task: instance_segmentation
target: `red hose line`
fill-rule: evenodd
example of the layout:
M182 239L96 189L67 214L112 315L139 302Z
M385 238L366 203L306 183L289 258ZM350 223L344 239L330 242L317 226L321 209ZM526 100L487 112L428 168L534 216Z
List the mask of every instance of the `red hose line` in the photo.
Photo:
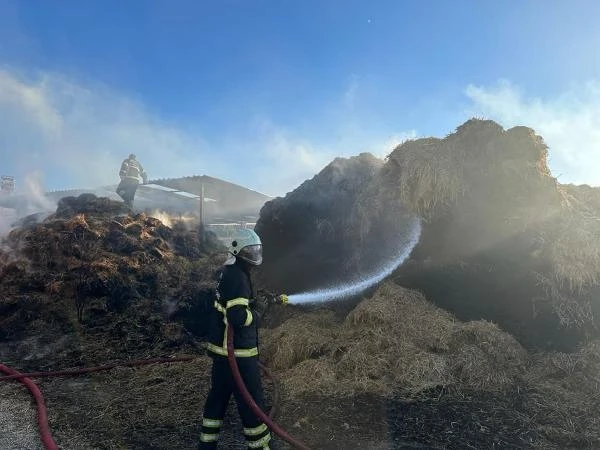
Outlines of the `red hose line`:
M15 378L19 378L19 381L27 387L34 398L36 402L37 408L38 424L42 442L46 450L58 450L58 447L53 438L48 423L48 419L43 395L37 386L32 380L2 364L0 364L0 372L6 373Z
M233 377L243 397L247 404L252 410L256 416L262 420L269 428L272 431L295 448L301 450L310 450L310 448L295 438L290 435L282 428L274 422L261 409L256 403L247 389L241 376L234 353L234 334L232 326L227 326L227 347L228 359L232 372Z

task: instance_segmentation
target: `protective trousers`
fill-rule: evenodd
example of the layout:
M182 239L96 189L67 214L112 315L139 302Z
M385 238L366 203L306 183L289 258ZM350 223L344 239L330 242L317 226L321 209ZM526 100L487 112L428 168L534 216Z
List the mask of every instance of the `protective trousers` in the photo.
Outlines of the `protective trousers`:
M116 192L124 201L130 208L133 204L133 202L139 182L137 180L128 178L124 178L120 183L117 188Z
M234 381L227 357L213 356L213 362L211 380L211 387L205 405L200 439L199 450L216 449L222 423L232 392L235 398L244 429L245 438L249 449L259 449L268 450L271 436L267 426L258 419L244 400ZM242 357L236 358L240 373L249 392L259 407L264 409L264 401L258 361L258 357Z

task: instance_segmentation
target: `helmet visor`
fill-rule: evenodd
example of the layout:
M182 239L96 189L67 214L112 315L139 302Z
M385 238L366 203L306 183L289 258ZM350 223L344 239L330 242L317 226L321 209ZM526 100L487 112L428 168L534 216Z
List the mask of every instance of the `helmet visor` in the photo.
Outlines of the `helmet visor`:
M262 245L248 245L240 250L237 256L241 258L251 264L256 265L260 265L262 262Z

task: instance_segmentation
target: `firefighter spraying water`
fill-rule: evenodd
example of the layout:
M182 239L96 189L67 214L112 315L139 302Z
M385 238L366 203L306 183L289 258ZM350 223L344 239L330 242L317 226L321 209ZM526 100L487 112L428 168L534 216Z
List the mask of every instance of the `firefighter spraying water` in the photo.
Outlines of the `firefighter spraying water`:
M264 400L258 360L259 351L258 346L257 323L271 304L304 303L338 299L358 294L381 281L403 263L419 240L422 226L417 218L413 218L405 235L399 239L399 247L393 259L384 264L374 273L346 285L289 296L285 294L276 295L267 293L254 298L251 276L252 269L262 263L262 242L254 230L242 229L230 244L227 259L217 289L209 340L207 348L213 359L211 386L205 405L199 449L216 449L227 405L232 394L236 400L244 428L248 448L272 448L269 427L259 419L264 416ZM276 424L269 424L272 429Z
M221 427L230 397L234 395L242 421L248 448L267 449L272 438L267 426L257 417L243 398L234 381L232 370L227 359L227 334L230 327L235 328L235 337L233 341L233 352L241 375L248 390L260 409L264 409L263 391L258 360L258 322L266 310L267 304L259 298L254 301L251 270L262 263L262 244L259 237L253 230L241 229L231 244L228 251L229 258L225 263L217 288L210 328L207 349L213 360L211 379L211 388L205 403L199 449L216 449Z
M278 295L260 295L255 297L251 275L252 269L262 264L262 242L256 233L249 229L241 229L229 246L227 259L218 283L209 332L209 340L206 347L213 360L211 376L211 387L205 403L200 440L198 449L216 449L224 417L231 395L235 398L243 426L243 430L249 449L274 449L270 430L300 450L309 448L295 439L270 419L264 412L264 398L260 372L258 337L258 323L273 303L286 304L289 298L284 294Z

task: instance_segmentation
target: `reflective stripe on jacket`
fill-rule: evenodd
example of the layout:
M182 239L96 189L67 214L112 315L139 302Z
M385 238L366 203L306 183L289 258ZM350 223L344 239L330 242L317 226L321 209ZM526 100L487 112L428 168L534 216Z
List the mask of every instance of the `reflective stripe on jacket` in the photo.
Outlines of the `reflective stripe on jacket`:
M258 355L258 345L257 320L249 304L252 296L252 288L249 274L242 268L240 263L224 266L218 286L210 323L209 338L207 349L214 354L227 357L227 330L229 326L234 326L234 352L236 357L250 357Z

